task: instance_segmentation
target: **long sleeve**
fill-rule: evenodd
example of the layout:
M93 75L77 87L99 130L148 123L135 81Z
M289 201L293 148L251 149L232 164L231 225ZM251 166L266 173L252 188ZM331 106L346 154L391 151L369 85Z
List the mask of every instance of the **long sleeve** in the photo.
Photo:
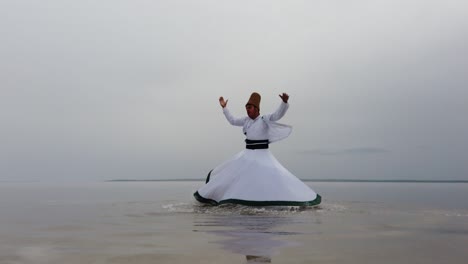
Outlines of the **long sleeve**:
M285 114L287 111L289 107L289 104L287 103L281 102L280 106L278 108L274 113L265 115L264 118L265 119L268 121L277 121L281 119Z
M238 126L243 126L245 123L247 117L239 118L234 117L227 108L226 106L224 109L223 107L223 112L227 120L231 125Z

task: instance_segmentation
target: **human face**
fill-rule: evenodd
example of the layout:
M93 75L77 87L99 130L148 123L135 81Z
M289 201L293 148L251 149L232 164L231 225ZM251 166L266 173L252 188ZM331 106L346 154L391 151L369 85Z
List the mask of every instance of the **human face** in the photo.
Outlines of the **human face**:
M259 112L258 108L257 108L250 104L247 104L246 107L247 115L252 119L254 119L258 117L259 116Z

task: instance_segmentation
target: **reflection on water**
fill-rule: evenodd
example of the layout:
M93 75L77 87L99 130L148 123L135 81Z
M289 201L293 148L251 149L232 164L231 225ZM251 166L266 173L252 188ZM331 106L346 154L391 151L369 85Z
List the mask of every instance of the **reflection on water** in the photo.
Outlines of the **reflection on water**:
M247 263L271 263L274 255L278 254L281 248L297 246L300 244L292 240L292 236L303 233L285 231L285 227L300 223L304 221L304 217L301 213L303 209L279 208L251 207L234 205L213 207L200 206L195 208L194 231L203 232L217 235L221 238L212 242L219 244L223 249L236 254L244 255Z
M271 258L266 256L258 256L246 255L246 256L247 263L271 263Z

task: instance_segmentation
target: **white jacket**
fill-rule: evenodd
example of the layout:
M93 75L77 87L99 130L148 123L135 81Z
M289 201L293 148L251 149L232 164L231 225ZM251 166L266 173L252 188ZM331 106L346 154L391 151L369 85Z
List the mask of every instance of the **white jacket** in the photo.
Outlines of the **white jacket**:
M272 143L283 139L289 136L292 131L292 127L288 125L282 124L276 122L284 116L289 107L289 104L282 102L276 111L270 114L264 115L259 116L254 120L247 116L246 117L238 118L234 117L227 108L228 107L223 108L223 112L226 118L231 125L238 126L243 126L243 132L246 136L247 139L254 140L261 140L268 139L270 143Z

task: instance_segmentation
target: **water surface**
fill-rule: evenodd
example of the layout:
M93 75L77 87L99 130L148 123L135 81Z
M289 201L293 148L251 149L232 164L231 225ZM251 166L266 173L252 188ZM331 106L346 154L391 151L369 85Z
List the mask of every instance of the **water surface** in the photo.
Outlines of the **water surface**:
M271 207L250 207L226 205L218 207L202 206L192 199L192 194L203 182L182 182L111 182L70 184L34 183L1 183L0 190L0 263L217 263L448 263L465 263L468 256L466 249L468 239L468 184L458 183L420 183L306 182L323 197L323 205L311 209Z

